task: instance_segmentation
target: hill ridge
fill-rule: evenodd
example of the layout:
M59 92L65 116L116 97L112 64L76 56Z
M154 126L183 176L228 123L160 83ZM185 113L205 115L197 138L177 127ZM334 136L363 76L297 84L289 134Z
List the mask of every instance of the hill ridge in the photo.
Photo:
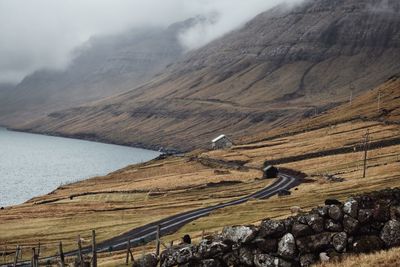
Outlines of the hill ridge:
M148 146L177 148L181 150L189 150L199 147L206 147L212 138L222 133L238 138L247 135L288 124L305 117L316 107L323 110L347 99L352 87L354 95L375 87L400 70L400 15L372 10L370 6L376 5L376 1L368 0L334 1L313 0L290 9L279 7L260 14L240 29L234 31L200 49L191 52L178 62L167 67L163 73L155 79L134 90L98 102L94 105L86 106L78 113L73 110L64 111L64 119L55 119L50 116L25 125L18 125L20 129L42 132L55 132L63 134L95 134L99 137L119 143L144 144ZM389 1L388 5L397 13L399 2ZM115 107L112 113L106 110L109 105ZM227 102L236 104L230 107ZM197 102L192 99L203 100Z

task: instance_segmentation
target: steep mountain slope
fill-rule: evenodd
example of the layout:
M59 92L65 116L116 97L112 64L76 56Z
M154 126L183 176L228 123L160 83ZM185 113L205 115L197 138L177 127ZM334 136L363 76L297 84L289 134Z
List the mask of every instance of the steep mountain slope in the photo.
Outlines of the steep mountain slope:
M195 23L195 19L174 24L166 29L158 28L137 29L111 36L94 37L86 44L75 51L74 61L63 71L40 70L27 77L11 91L2 94L0 101L0 122L12 125L16 123L43 116L53 111L79 105L131 89L150 79L183 54L183 50L177 38L178 33L185 28Z
M337 107L333 108L322 114L305 119L298 123L274 129L261 133L241 138L240 143L245 144L253 144L263 140L272 139L278 136L287 136L322 128L342 123L354 122L358 121L365 122L375 121L387 125L400 125L400 73L393 76L384 83L373 89L361 94L360 96Z
M127 144L151 147L164 146L186 150L205 145L213 137L221 133L237 137L289 123L308 115L316 106L320 112L349 98L351 88L354 94L375 87L400 70L400 3L396 1L348 0L310 0L294 8L280 6L261 14L241 28L189 54L183 59L167 68L163 74L137 89L102 101L98 103L51 114L47 117L25 125L19 129L89 138Z

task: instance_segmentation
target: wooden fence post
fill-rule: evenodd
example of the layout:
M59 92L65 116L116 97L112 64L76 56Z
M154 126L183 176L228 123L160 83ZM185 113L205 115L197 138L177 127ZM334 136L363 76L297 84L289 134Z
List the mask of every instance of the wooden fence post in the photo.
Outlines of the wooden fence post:
M41 243L39 240L38 244L37 257L39 258L40 257L41 249Z
M130 254L131 262L133 263L135 260L133 254L132 250L133 252L133 248L130 248L129 252Z
M204 228L202 231L201 238L201 240L204 240L205 232Z
M128 265L129 261L129 257L130 243L130 239L128 238L127 244L126 259L125 264Z
M59 249L60 263L61 267L65 267L65 260L62 246L62 242L60 241L59 245Z
M14 259L14 263L13 266L16 267L16 266L18 262L19 249L19 245L17 245Z
M134 259L133 254L131 250L131 246L130 239L128 239L127 242L126 260L125 262L127 266L129 263L129 257L132 263L133 261L134 263Z
M39 256L35 251L35 267L39 267Z
M38 265L37 263L36 250L35 248L32 248L32 258L31 263L32 267L37 267Z
M92 265L93 267L97 267L97 254L96 241L96 237L95 230L92 230Z
M7 246L6 243L5 243L3 255L3 262L6 263L7 261L6 262L7 258L6 254L7 250Z
M23 250L22 252L22 247L19 247L19 259L22 260L23 255L22 254Z
M84 263L83 262L82 247L80 235L78 235L78 254L79 262L79 266L83 267Z
M170 241L170 247L173 247L174 241L172 241L174 240Z
M156 240L156 256L158 257L160 253L160 234L161 226L159 225L157 225Z

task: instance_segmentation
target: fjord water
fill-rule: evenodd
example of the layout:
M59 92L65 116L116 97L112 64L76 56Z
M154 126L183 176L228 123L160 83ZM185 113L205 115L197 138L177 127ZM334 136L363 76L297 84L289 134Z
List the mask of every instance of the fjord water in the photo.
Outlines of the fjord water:
M0 206L6 206L23 203L35 196L45 194L50 192L62 184L68 183L99 175L104 175L110 172L131 164L147 161L159 156L159 152L122 146L99 143L67 138L55 137L10 131L4 128L0 128Z

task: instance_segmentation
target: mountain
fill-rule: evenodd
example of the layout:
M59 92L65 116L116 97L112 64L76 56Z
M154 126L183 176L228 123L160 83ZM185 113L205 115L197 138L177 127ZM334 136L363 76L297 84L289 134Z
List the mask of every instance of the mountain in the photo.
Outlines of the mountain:
M359 124L362 126L356 127L351 126L352 131L371 128L371 131L376 125L376 131L381 134L380 141L389 138L395 138L399 136L400 116L400 107L399 103L400 95L400 73L391 77L386 81L375 88L367 91L349 101L316 116L313 116L296 123L273 129L255 135L245 136L240 140L240 144L248 144L248 147L256 147L255 143L262 143L266 140L271 140L279 137L283 138L289 136L300 135L306 132L316 131L329 128L340 124L344 125L348 124L352 125ZM347 146L352 143L344 138L343 141L347 141ZM327 146L332 146L327 144L321 148L325 150ZM346 131L341 134L350 132Z
M270 128L285 125L316 112L322 112L348 99L351 91L355 95L379 85L400 70L400 2L392 0L310 0L291 8L282 5L260 14L241 28L230 33L198 50L190 52L177 62L167 67L161 75L133 90L90 104L50 114L45 117L17 128L24 130L71 136L146 147L171 147L185 150L208 146L209 140L222 133L234 138L263 131Z
M0 101L0 123L12 125L25 122L31 119L43 116L50 112L75 106L123 92L136 87L142 83L149 80L169 64L177 60L184 52L177 37L180 31L196 23L196 19L193 19L174 24L167 28L153 28L135 29L115 35L96 37L91 38L87 43L74 51L72 63L64 71L40 70L28 76L14 88L6 93L2 90Z

